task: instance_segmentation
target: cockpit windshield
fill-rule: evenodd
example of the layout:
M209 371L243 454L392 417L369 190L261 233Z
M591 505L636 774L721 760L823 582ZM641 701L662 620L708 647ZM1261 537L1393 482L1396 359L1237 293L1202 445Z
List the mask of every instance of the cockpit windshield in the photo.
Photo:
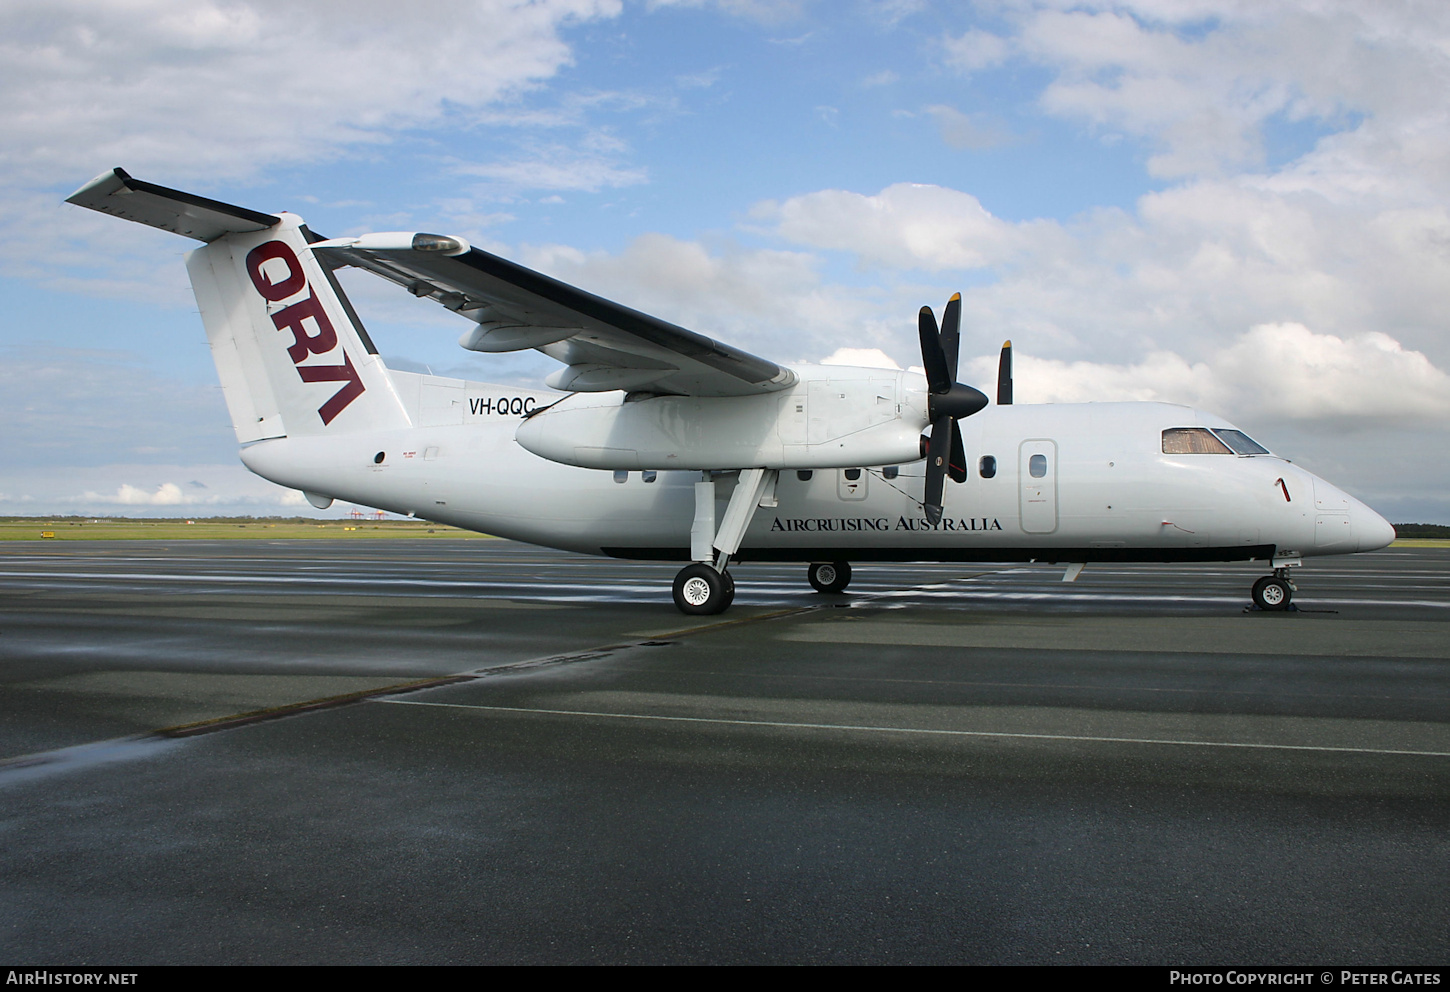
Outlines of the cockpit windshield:
M1167 454L1232 454L1231 449L1218 439L1212 432L1205 428L1172 428L1162 431L1162 453Z
M1241 431L1224 429L1215 429L1214 433L1238 455L1247 455L1270 454L1268 450Z

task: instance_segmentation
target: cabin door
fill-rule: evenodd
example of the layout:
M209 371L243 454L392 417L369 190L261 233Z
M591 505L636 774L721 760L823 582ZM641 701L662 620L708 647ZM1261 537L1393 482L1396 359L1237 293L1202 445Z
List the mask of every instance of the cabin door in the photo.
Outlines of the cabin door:
M1057 450L1055 442L1049 439L1030 439L1020 445L1019 464L1020 522L1025 533L1046 534L1054 532L1058 525L1057 496Z

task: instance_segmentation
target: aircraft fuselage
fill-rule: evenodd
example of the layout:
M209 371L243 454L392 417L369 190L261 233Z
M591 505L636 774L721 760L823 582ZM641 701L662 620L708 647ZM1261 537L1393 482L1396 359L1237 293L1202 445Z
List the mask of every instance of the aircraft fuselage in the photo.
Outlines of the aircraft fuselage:
M772 499L762 500L735 560L979 560L984 561L1221 560L1342 554L1387 544L1394 532L1372 509L1278 455L1163 454L1162 431L1186 427L1232 428L1227 421L1186 407L1152 402L992 406L961 424L969 471L965 483L947 485L943 518L933 525L920 507L925 463L781 472ZM698 471L610 471L567 466L530 454L515 441L521 413L554 401L556 395L515 388L461 382L453 399L419 407L421 418L447 422L395 431L273 439L246 446L241 457L251 470L280 485L512 539L590 554L688 561ZM727 474L717 487L722 512L730 493Z

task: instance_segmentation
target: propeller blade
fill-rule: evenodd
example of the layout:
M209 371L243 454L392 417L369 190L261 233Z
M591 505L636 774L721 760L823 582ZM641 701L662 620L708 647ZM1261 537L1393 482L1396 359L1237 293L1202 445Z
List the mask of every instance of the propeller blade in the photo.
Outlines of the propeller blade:
M1007 339L1000 352L997 397L997 405L1011 405L1013 401L1013 390L1011 341Z
M922 307L919 313L919 334L923 363L930 392L934 394L947 393L954 383L954 377L948 366L934 315L929 307Z
M928 520L933 524L939 523L943 513L942 498L950 454L952 421L950 417L943 417L933 422L932 433L928 449L924 491L923 508Z
M952 418L951 425L951 441L950 454L947 467L948 475L955 483L965 483L967 476L967 465L961 433L957 420Z
M958 362L960 338L961 294L956 292L951 298L945 308L942 320L940 336L942 348L951 378L955 382L958 372Z

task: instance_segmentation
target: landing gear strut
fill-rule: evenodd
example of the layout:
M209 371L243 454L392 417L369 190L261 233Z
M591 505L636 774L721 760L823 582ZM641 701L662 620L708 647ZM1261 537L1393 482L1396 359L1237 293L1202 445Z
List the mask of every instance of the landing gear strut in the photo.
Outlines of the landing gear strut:
M1277 568L1273 575L1262 577L1254 583L1251 593L1253 601L1260 609L1268 611L1282 611L1288 608L1296 588L1289 576L1287 568Z
M838 593L844 590L851 581L852 571L848 562L841 561L829 563L812 563L808 570L808 581L818 593Z
M733 601L736 586L727 568L757 508L776 505L775 490L777 471L758 469L741 469L722 521L717 529L715 518L715 478L708 472L695 486L695 515L691 530L691 557L695 560L677 574L673 586L673 598L678 609L688 615L711 615L723 612Z

